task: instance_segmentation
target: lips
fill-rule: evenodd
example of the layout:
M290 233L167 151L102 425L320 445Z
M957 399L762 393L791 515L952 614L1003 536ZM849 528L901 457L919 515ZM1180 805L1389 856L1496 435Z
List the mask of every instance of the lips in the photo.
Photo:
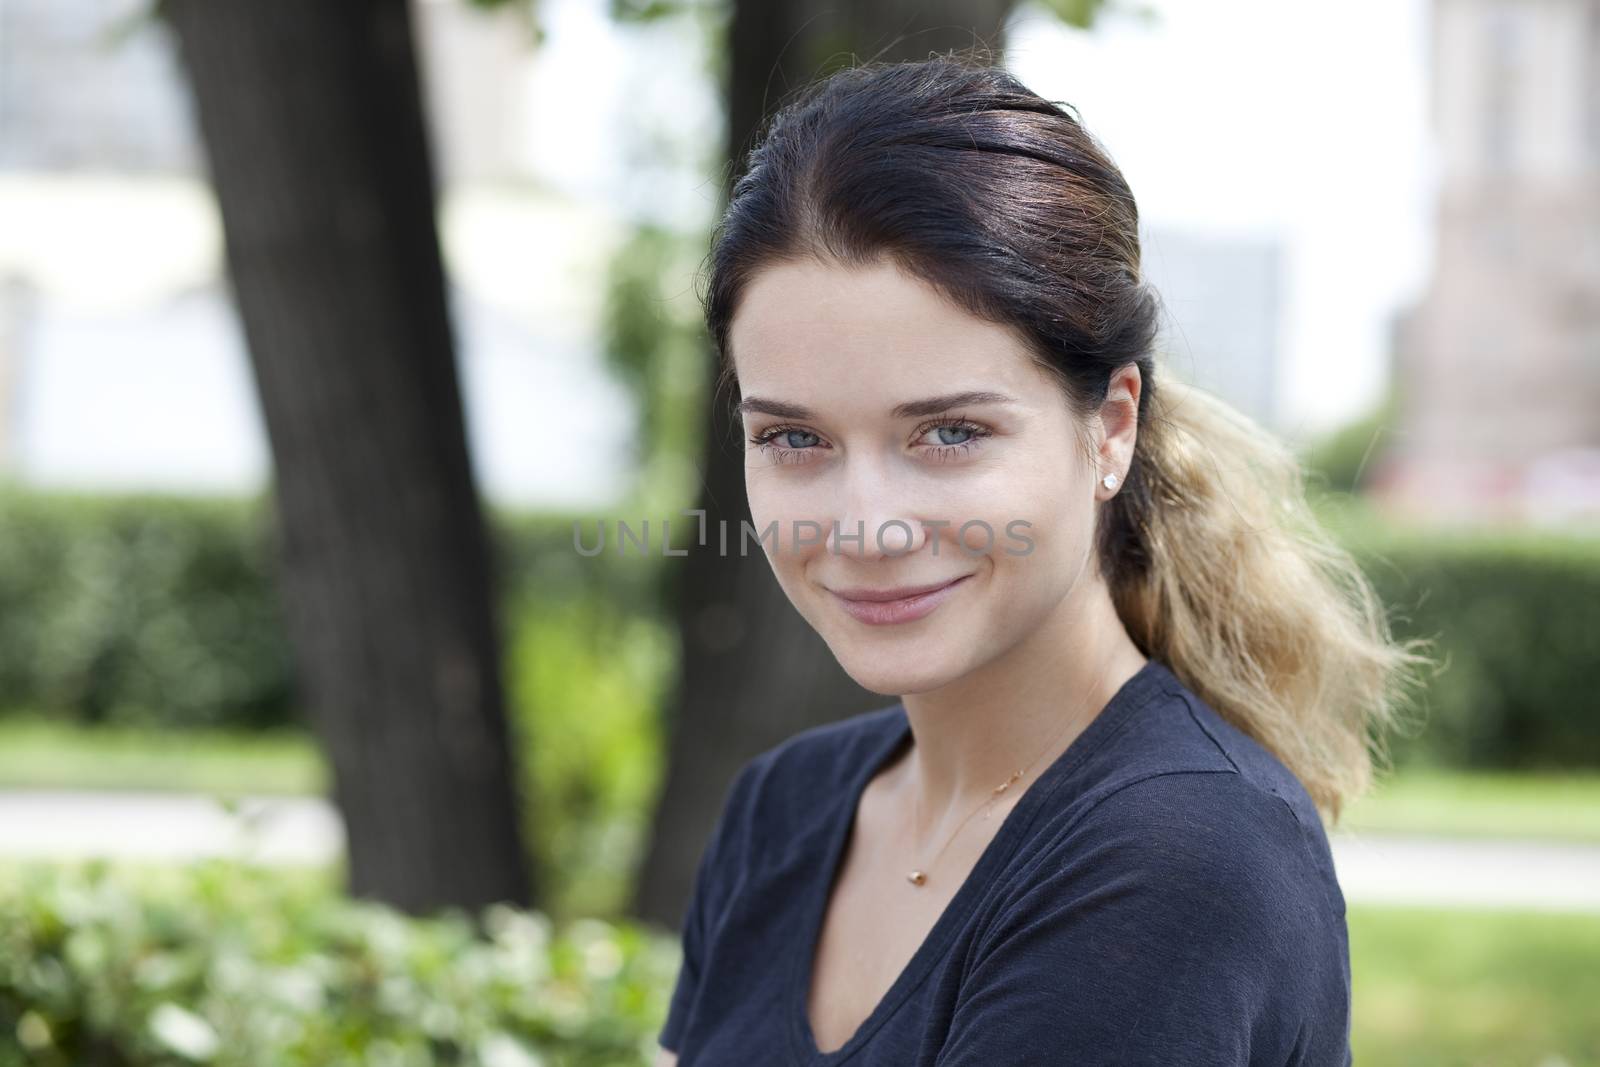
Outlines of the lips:
M832 589L837 596L850 601L880 603L892 602L926 594L948 586L968 576L965 575L933 583L886 590L877 590L862 588Z
M948 599L957 594L971 574L937 584L907 587L890 590L852 589L832 591L845 611L859 622L876 626L908 623L929 615Z

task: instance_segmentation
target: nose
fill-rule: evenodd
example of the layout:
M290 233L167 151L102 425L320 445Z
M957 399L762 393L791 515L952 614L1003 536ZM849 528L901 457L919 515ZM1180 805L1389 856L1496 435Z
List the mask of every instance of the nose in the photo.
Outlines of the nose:
M830 553L868 560L908 555L921 549L927 538L927 528L916 518L916 513L892 479L864 464L857 464L856 469L845 473L840 504L830 519L825 542Z

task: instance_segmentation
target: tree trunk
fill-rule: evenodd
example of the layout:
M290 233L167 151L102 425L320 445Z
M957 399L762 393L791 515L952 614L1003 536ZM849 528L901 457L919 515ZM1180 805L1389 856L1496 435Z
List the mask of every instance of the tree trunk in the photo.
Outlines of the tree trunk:
M693 546L674 574L682 657L681 674L672 709L667 774L632 908L637 916L676 927L682 917L700 857L733 776L748 758L802 729L896 701L860 688L839 666L828 647L789 603L758 544L751 543L748 557L738 556L740 523L750 519L743 474L742 429L722 402L713 406L702 467L708 546ZM849 61L852 51L863 61L921 59L933 53L985 43L999 56L1010 0L890 0L838 6L815 0L735 0L730 33L730 72L726 92L731 167L722 193L725 204L766 108L775 109L791 89ZM729 556L718 555L718 522L727 522Z
M191 84L224 226L227 260L271 444L284 597L306 711L332 763L335 799L348 829L348 890L420 915L448 905L474 910L492 901L532 902L532 890L504 705L487 534L468 454L435 220L434 178L422 111L409 12L404 0L163 0Z

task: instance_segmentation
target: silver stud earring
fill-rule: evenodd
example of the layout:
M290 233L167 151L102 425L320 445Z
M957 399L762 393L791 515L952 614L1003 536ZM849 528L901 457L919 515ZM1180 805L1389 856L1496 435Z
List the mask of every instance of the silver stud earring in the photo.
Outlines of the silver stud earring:
M1114 489L1118 483L1118 477L1113 473L1107 473L1102 480L1102 483L1107 490Z

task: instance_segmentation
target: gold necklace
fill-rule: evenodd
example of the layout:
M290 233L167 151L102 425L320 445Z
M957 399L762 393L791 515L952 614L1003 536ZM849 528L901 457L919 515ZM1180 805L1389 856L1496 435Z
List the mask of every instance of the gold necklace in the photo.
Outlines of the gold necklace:
M985 811L985 820L989 817L988 811L999 797L1003 794L1045 755L1076 720L1069 719L1066 726L1052 737L1051 742L1025 767L1015 771L1003 782L992 790L990 795L982 804L967 815L946 840L932 861L923 868L913 869L907 873L906 878L914 887L921 887L927 883L926 868L931 868L938 860L960 832L979 811ZM917 805L914 798L913 813L915 818ZM1097 684L1104 679L1104 669Z

